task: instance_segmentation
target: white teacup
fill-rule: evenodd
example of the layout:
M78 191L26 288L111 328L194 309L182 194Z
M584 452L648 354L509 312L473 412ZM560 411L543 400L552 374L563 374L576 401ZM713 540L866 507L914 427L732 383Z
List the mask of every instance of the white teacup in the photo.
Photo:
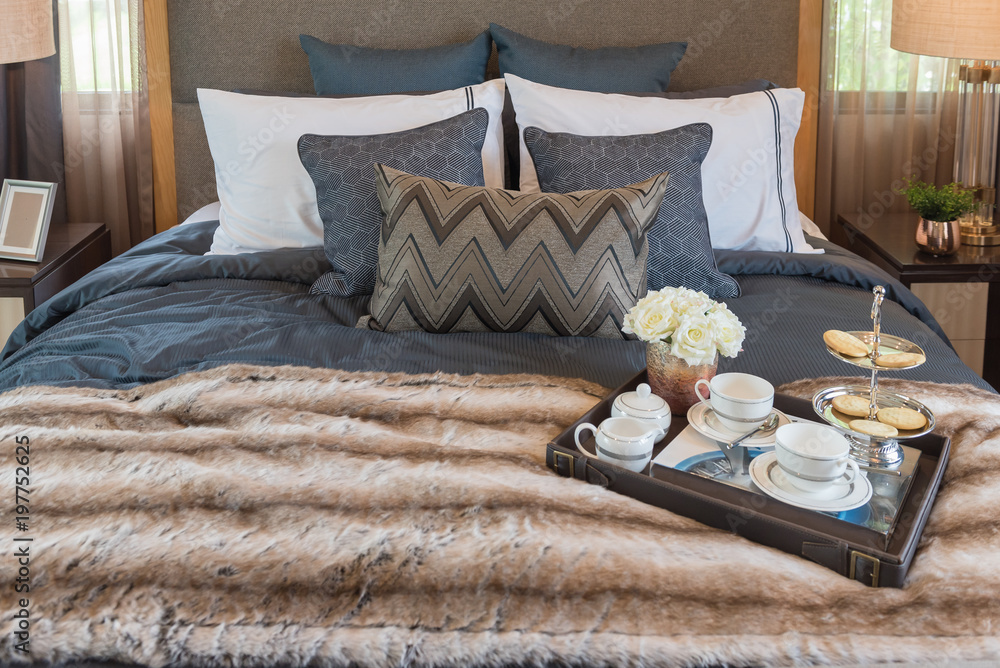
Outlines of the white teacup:
M859 474L858 465L849 457L850 445L845 436L831 426L813 423L794 423L781 426L777 429L775 451L778 465L785 474L789 482L799 490L813 494L829 491L832 486L852 484Z
M725 373L716 376L709 382L701 379L696 382L694 390L700 401L711 408L723 426L738 434L742 434L761 426L773 408L774 388L767 380L750 374L740 373ZM704 397L701 392L702 384L710 390L710 398Z
M580 438L581 433L588 430L594 432L595 436L597 457L602 460L611 462L634 472L641 472L650 461L656 437L664 435L664 431L658 427L629 417L614 417L606 419L597 427L589 423L583 423L576 428L574 436L575 442L579 450L589 456L593 456L583 448Z

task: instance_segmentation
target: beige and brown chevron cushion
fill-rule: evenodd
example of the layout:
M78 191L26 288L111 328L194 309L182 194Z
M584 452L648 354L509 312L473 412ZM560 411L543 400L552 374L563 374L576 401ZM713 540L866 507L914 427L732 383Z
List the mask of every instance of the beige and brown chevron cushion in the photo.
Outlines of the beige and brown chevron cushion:
M551 335L623 338L620 328L624 315L646 291L647 232L656 219L668 177L666 173L628 187L563 194L531 193L459 185L409 174L376 164L377 190L384 216L379 240L376 282L369 315L362 318L357 326L386 331L423 330L436 333L473 331L528 332Z

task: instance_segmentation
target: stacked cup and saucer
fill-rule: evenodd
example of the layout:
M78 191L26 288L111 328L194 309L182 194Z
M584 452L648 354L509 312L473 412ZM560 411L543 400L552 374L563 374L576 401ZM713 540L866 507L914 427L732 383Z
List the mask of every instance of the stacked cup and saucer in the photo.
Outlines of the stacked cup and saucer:
M871 499L873 491L872 485L850 456L851 444L841 432L827 425L808 422L802 422L780 426L775 433L775 450L755 458L750 465L750 477L765 494L780 501L806 509L830 513L839 513L863 506Z
M872 485L850 457L851 444L841 432L830 426L818 423L793 421L781 411L773 408L774 388L766 379L746 373L725 373L715 376L711 381L699 380L694 387L699 400L688 412L688 423L699 433L714 441L729 461L734 478L749 475L750 481L766 495L794 506L829 513L845 512L866 505L872 496Z
M787 415L773 407L774 388L767 380L750 374L733 372L716 375L711 381L698 380L694 390L699 400L689 410L687 416L689 425L700 434L715 442L729 461L733 475L746 475L751 457L774 448L776 428L792 423ZM705 397L702 390L708 390L709 396Z

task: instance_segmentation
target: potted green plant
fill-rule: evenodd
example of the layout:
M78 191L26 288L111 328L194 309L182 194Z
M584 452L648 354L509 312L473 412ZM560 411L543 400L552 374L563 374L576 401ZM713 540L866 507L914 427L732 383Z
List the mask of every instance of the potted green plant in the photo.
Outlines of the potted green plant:
M905 179L905 187L899 191L906 195L908 203L921 216L916 231L916 242L920 250L935 255L953 255L961 245L961 234L958 218L974 209L974 191L953 182L939 188L927 183Z

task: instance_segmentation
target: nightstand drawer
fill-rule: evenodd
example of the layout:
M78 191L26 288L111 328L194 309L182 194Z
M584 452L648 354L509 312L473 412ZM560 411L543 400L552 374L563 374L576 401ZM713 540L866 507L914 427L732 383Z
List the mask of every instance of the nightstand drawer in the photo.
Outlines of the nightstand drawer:
M961 360L974 371L981 376L983 372L985 352L985 340L962 340L952 339L951 342L955 349Z
M91 271L109 260L111 256L110 241L110 234L105 230L103 234L93 242L85 245L55 267L35 285L33 292L35 306L39 305L84 276Z
M0 297L0 341L6 342L14 328L18 325L25 315L24 308L24 299L17 297Z
M103 224L66 224L51 228L47 239L45 255L40 263L6 260L0 261L0 339L5 343L11 332L30 311L111 258L110 234Z
M955 340L982 340L986 338L988 287L989 283L964 282L962 283L915 283L910 286L912 292L927 306L950 339Z

